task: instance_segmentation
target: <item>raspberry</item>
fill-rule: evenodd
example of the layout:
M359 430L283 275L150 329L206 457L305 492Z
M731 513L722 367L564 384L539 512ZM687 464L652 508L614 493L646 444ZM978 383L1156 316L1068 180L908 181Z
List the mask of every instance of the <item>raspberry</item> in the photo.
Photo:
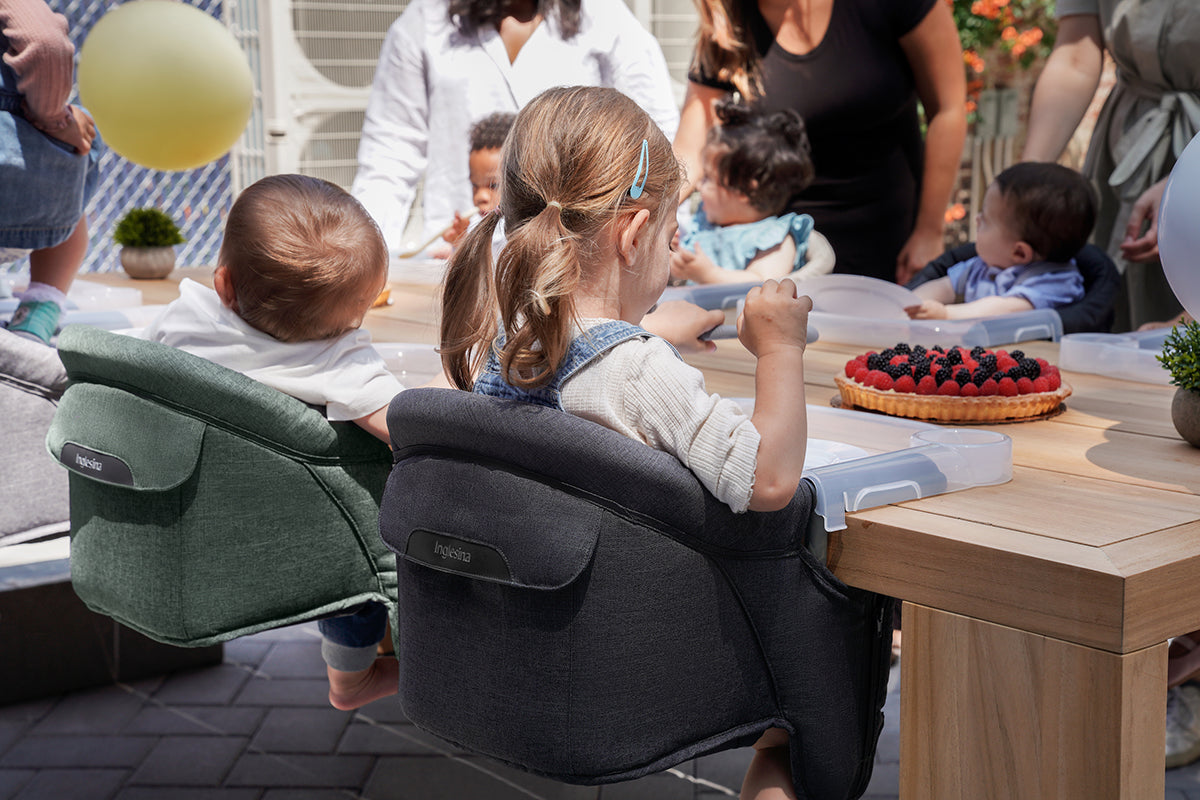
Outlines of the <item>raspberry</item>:
M947 380L938 387L936 392L938 395L955 396L960 396L960 389L959 384L952 380Z
M1044 359L1039 357L1034 359L1044 371L1048 366L1050 366L1048 362Z
M894 384L893 378L885 372L876 372L877 376L872 385L876 388L882 391L886 391L892 389Z
M853 378L858 369L866 367L866 359L863 357L857 357L847 362L845 366L845 376Z
M898 392L907 393L912 393L916 391L916 382L911 375L904 375L894 381L893 389Z
M998 382L998 386L999 394L1003 396L1016 396L1019 392L1016 382L1010 378L1006 377Z
M1034 391L1040 393L1048 392L1051 391L1049 379L1043 376L1041 376L1033 380Z
M906 355L899 354L892 357L889 362L891 365L895 365L908 363L908 356Z
M1048 381L1049 391L1055 391L1059 389L1061 385L1061 379L1057 370L1056 370L1042 377Z
M868 384L870 372L864 365L856 370L853 378L857 383L864 384Z
M973 372L979 367L979 363L975 359L967 357L969 358L964 359L963 366Z
M998 357L997 362L997 370L1002 371L1006 371L1019 366L1019 363L1014 359L1007 356Z
M1021 376L1016 382L1017 388L1019 394L1029 394L1035 392L1033 380L1029 377Z
M936 393L938 388L936 380L932 375L926 375L918 381L916 388L916 393L922 395L931 395Z
M979 390L980 396L993 396L999 393L998 383L994 380L989 378L980 385Z
M961 395L965 397L972 397L980 395L979 389L974 383L967 383L961 387Z

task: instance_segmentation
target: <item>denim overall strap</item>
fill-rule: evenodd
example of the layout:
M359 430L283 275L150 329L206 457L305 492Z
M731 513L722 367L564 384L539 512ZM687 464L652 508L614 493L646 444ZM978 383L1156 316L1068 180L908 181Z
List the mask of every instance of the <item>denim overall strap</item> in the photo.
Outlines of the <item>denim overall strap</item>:
M489 354L484 370L475 383L472 391L476 393L511 399L516 399L561 410L561 385L599 356L617 345L634 338L647 338L653 335L639 327L623 321L608 321L595 326L576 337L571 343L566 356L550 382L533 390L520 389L507 383L502 376L497 353L503 345L503 336L498 336Z
M21 95L10 93L0 89L0 112L19 113L21 110L21 105L22 99Z

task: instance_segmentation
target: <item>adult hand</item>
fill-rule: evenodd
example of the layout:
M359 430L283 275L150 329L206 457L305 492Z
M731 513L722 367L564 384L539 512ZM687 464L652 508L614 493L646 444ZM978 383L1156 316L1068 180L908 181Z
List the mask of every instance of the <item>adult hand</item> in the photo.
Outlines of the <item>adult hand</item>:
M1126 227L1125 237L1120 246L1122 254L1128 261L1143 262L1150 261L1158 257L1157 237L1158 215L1167 178L1153 185L1140 195L1133 205Z
M88 113L79 107L71 105L67 107L69 119L67 125L55 130L43 130L46 135L72 146L79 155L85 155L89 152L96 135L96 129L94 121Z
M942 254L944 250L944 240L940 231L920 231L914 230L901 250L896 263L896 283L903 286L914 276L930 262Z
M751 288L747 294L742 312L737 321L738 336L743 345L754 355L759 358L775 350L794 348L804 351L807 337L807 317L812 308L812 299L805 295L797 296L796 285L790 278L781 281L767 280L760 286Z
M716 349L716 342L700 340L700 336L725 322L725 316L723 310L707 310L689 302L681 300L673 300L659 304L652 313L646 315L642 321L642 327L668 341L681 352L708 352Z

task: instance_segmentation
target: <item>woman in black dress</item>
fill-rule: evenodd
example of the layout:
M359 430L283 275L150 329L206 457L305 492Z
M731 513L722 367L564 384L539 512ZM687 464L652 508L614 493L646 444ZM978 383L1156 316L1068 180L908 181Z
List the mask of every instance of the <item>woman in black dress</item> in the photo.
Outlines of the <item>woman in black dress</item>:
M688 170L687 194L700 176L699 152L715 119L713 103L734 91L766 111L792 107L804 117L812 146L817 180L793 201L791 210L810 214L835 251L838 272L862 274L902 283L943 251L944 215L959 167L966 130L964 65L957 30L945 0L697 0L702 25L674 147ZM923 142L917 103L923 107L926 131Z

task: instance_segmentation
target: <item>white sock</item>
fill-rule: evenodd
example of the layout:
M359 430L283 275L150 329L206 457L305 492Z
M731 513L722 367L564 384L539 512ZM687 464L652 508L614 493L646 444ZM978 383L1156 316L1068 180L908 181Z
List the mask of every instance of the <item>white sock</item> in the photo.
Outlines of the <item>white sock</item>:
M31 282L28 287L20 296L23 302L38 302L49 301L55 303L60 309L64 309L67 301L66 295L59 289L51 285L39 282Z

